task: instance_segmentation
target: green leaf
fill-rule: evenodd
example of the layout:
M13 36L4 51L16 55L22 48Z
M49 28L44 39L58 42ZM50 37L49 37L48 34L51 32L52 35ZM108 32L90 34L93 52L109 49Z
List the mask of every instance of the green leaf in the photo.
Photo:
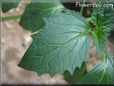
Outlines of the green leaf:
M102 27L101 29L103 29L106 30L108 33L109 31L114 30L114 9L112 7L96 7L96 8L95 7L92 14L92 20L97 27ZM100 29L100 28L99 29Z
M86 61L89 47L90 41L88 26L89 25L85 19L80 14L73 11L68 10L66 13L58 13L49 17L45 18L46 25L39 33L32 36L33 38L33 42L25 54L19 65L21 67L25 69L35 71L39 74L48 73L51 75L57 74L57 73L61 74L64 73L65 70L69 71L71 74L73 73L76 67L78 67L80 68L82 64L82 62Z
M114 84L114 57L110 55L107 55L106 63L105 61L104 63L99 65L88 73L83 77L82 78L78 83L79 84Z
M98 52L102 57L103 52L104 54L105 49L107 46L107 41L108 33L106 31L100 30L96 30L92 32L92 35L94 43L96 46L98 50Z
M68 71L65 71L64 75L64 79L70 84L76 84L87 72L86 68L86 64L84 63L83 63L81 68L79 69L80 68L76 68L72 76Z
M5 12L6 12L13 8L16 8L20 0L2 0L2 11Z
M112 7L97 7L95 8L94 9L92 15L92 21L95 27L94 26L94 30L92 34L94 42L94 43L96 46L100 55L102 55L105 50L105 49L107 46L107 41L108 33L112 30L114 29L114 9L113 11ZM101 5L104 4L103 2Z
M45 24L44 19L42 18L47 17L56 13L57 12L59 12L65 9L61 3L60 4L59 0L46 0L48 1L44 0L32 0L30 4L26 7L25 11L22 16L20 23L20 24L23 28L31 31L34 32L40 29L42 29L42 28Z

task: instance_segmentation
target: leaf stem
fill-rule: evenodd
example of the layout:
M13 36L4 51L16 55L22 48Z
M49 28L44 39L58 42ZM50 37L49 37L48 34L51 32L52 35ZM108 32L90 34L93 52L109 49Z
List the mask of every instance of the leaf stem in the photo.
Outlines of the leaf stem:
M43 29L39 29L41 30L36 31L31 34L31 36L35 35L41 31Z
M82 6L80 12L81 16L83 14L84 6ZM85 1L87 0L83 0L82 4L85 4Z
M13 15L15 16L10 16L2 17L2 21L6 21L10 20L19 19L21 18L21 15Z

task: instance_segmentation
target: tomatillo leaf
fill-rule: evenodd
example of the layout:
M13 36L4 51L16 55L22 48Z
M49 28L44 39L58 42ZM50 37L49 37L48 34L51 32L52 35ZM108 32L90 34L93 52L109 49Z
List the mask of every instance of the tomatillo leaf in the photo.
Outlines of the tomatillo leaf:
M99 65L92 70L84 76L82 77L78 83L79 84L105 84L109 85L110 84L114 84L114 57L111 55L107 55L106 63L105 61L104 63Z
M103 52L104 54L105 49L107 46L107 41L108 33L106 31L100 30L96 30L92 32L93 41L96 46L97 49L99 54L102 56Z
M94 30L92 34L94 42L94 43L96 46L100 55L102 56L102 54L105 50L105 49L107 46L107 41L108 33L114 29L114 11L112 7L103 7L102 5L105 3L101 3L101 6L102 7L95 7L92 14L92 21L95 27L94 26ZM107 3L108 5L108 2Z
M46 25L39 33L35 34L32 36L33 40L33 42L25 54L23 58L19 64L19 66L23 68L28 70L35 71L39 74L48 73L52 76L57 73L62 74L67 70L68 71L72 74L74 72L75 68L79 67L80 68L82 64L82 62L86 61L88 53L90 42L90 36L89 34L90 30L88 29L89 25L85 18L84 18L78 13L77 12L68 10L64 13L56 13L56 14L51 16L44 19L46 24Z
M2 11L5 12L6 12L13 8L16 8L20 0L2 0Z
M42 29L42 28L45 24L44 19L42 18L47 17L56 13L57 12L59 12L65 9L62 4L61 4L59 0L31 0L31 2L26 8L21 18L20 23L20 24L23 28L28 30L34 32L40 29Z
M94 8L92 15L92 19L93 23L97 26L98 29L100 29L104 30L108 32L112 30L114 30L114 11L113 7L98 7ZM98 27L102 27L103 28L98 28Z
M76 68L72 76L68 71L66 71L64 73L64 79L70 84L76 84L87 72L86 68L86 64L84 63L83 63L81 68L79 69L80 68Z

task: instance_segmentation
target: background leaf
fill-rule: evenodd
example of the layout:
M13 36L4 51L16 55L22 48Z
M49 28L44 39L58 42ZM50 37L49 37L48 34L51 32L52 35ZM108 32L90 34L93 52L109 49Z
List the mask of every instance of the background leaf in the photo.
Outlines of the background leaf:
M114 84L114 57L111 55L107 55L107 59L105 63L104 61L104 63L99 65L88 73L83 77L82 78L78 83L79 84L105 84L109 85L110 84Z
M69 10L65 13L58 13L45 19L46 25L38 34L32 36L33 38L33 42L30 47L25 54L19 65L21 67L25 69L35 71L39 74L48 73L51 75L53 75L59 73L64 73L65 70L69 71L72 74L74 71L76 67L78 67L80 68L82 64L82 62L86 61L89 47L90 40L88 32L88 24L84 18L74 11L71 11Z
M31 0L31 3L26 7L25 11L22 16L20 23L20 24L23 28L31 31L34 32L40 29L42 29L42 28L45 24L44 19L42 18L55 14L56 12L60 12L59 11L64 9L64 8L60 2L58 1L60 0L46 0L48 1L44 0Z
M5 12L6 12L13 8L16 8L20 0L2 0L2 11Z

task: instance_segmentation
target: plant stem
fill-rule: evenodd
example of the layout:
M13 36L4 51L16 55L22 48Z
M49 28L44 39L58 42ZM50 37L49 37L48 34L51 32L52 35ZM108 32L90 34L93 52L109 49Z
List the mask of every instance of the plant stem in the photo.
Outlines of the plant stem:
M91 17L87 18L86 19L88 22L91 21Z
M83 14L84 6L82 6L80 12L81 16ZM83 0L83 1L82 5L83 3L84 5L86 0Z
M19 19L21 18L21 15L13 15L15 16L10 16L2 17L2 21L6 21L10 20Z
M106 62L106 54L107 53L103 52L102 57L103 58L103 62Z
M96 0L93 0L93 3L96 4Z

